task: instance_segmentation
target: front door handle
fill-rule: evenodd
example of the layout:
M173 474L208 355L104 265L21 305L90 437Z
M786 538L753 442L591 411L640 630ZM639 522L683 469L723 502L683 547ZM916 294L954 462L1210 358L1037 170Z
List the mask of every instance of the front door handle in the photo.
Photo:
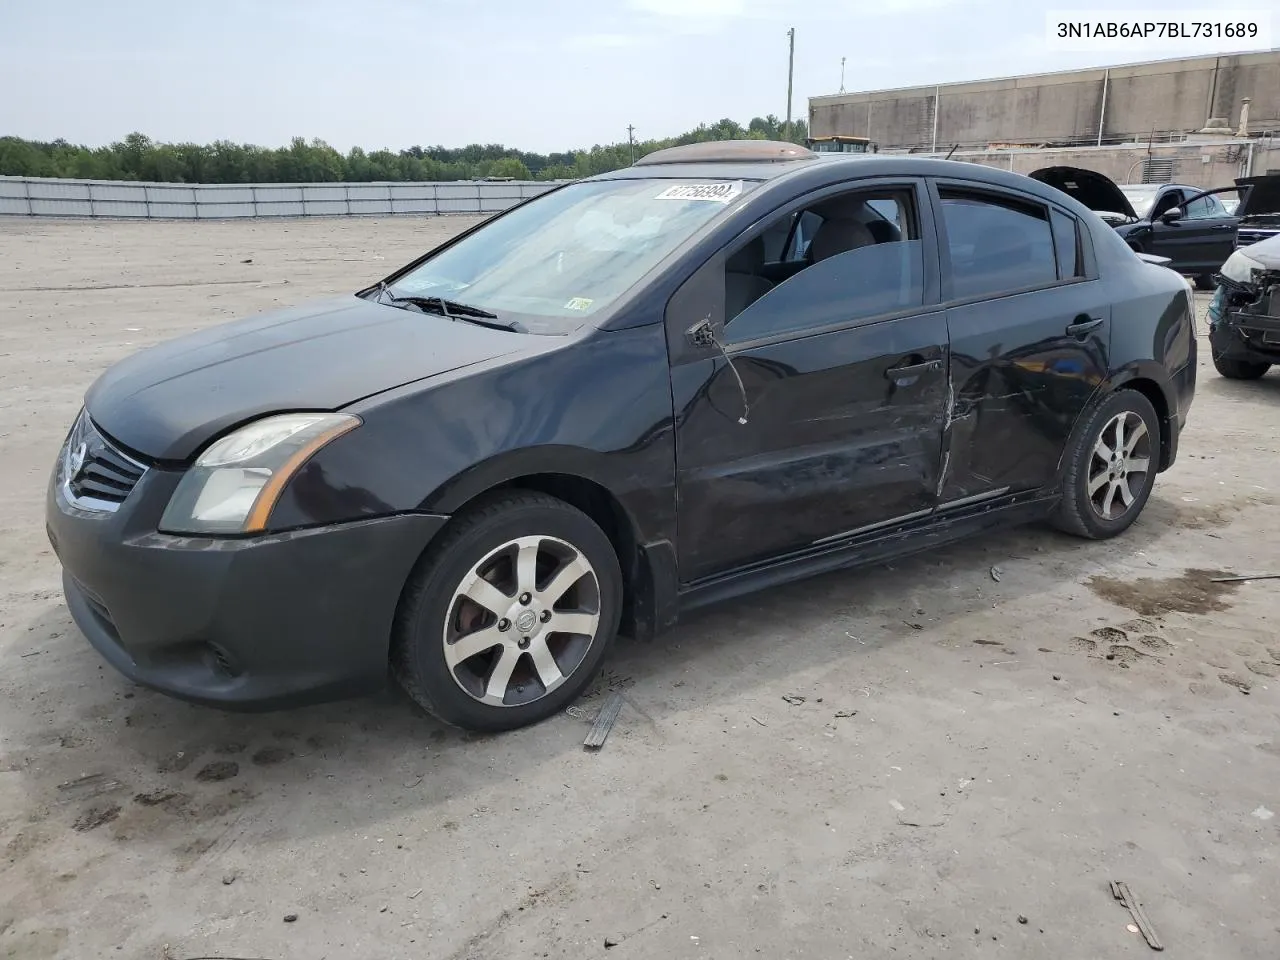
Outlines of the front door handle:
M1221 225L1217 225L1212 228L1215 230L1235 230L1237 227L1233 224L1223 224Z
M1067 326L1066 332L1069 336L1080 337L1092 332L1102 326L1106 318L1088 318L1088 319L1077 321Z
M940 369L943 363L939 358L923 362L895 367L885 370L885 378L898 382L909 380L919 376L923 373Z

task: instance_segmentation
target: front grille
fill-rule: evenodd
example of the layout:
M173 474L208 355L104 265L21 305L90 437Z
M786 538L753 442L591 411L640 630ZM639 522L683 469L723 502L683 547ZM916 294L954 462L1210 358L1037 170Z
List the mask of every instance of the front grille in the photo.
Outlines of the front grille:
M97 430L86 413L82 412L73 427L64 450L64 481L67 490L76 505L89 509L113 511L125 500L146 472L147 467L121 451Z
M1277 235L1280 231L1275 229L1252 229L1244 228L1237 231L1237 248L1247 246L1270 238Z

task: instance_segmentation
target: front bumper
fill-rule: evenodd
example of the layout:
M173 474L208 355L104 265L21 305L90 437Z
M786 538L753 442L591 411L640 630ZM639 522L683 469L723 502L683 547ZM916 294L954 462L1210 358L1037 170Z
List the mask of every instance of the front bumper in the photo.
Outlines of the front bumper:
M181 474L152 467L114 513L84 510L69 500L55 470L47 495L47 534L62 565L66 600L72 616L93 647L115 668L137 683L189 701L228 709L257 710L293 706L373 692L385 683L392 621L402 588L420 553L448 518L428 515L403 515L240 539L181 537L156 533L159 517Z
M1280 294L1273 293L1263 299L1263 303L1254 308L1240 308L1229 305L1227 291L1220 285L1210 305L1209 314L1209 338L1214 357L1231 360L1280 364L1280 315L1276 315L1280 306Z

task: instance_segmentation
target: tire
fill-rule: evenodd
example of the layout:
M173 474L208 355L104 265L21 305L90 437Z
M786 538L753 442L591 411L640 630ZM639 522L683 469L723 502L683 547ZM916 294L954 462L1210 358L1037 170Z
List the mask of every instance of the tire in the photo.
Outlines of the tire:
M596 675L619 626L623 585L618 559L609 538L591 518L563 501L534 491L504 491L479 502L452 520L439 542L431 546L418 561L403 591L393 627L390 668L400 684L420 707L446 724L478 732L498 732L526 726L554 715L579 696Z
M1225 378L1237 380L1258 380L1267 373L1271 365L1265 362L1255 362L1223 358L1215 355L1213 361L1215 368Z
M1069 443L1063 480L1062 497L1052 521L1059 530L1087 539L1108 539L1125 531L1139 516L1153 488L1160 455L1160 424L1151 402L1137 390L1121 389L1110 395L1087 414ZM1103 456L1101 451L1113 452L1119 447L1113 430L1122 417L1129 457L1113 461ZM1133 469L1145 461L1145 470Z
M1204 291L1213 291L1215 287L1212 274L1203 274L1193 278L1194 285L1197 290Z

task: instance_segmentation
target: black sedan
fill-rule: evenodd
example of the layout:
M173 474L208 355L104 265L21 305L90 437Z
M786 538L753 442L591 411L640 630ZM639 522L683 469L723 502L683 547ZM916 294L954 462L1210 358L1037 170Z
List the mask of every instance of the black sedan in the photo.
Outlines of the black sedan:
M1194 278L1196 286L1204 290L1214 289L1213 276L1235 249L1239 217L1224 205L1223 198L1237 199L1242 187L1238 185L1207 190L1174 183L1119 186L1103 174L1074 167L1051 167L1033 172L1030 176L1066 192L1105 219L1135 251L1169 259L1171 268Z
M559 187L481 224L361 292L222 326L146 350L109 369L91 388L54 467L46 518L72 615L96 650L134 681L198 703L249 710L370 692L393 673L419 705L450 724L492 731L530 723L560 710L590 683L618 631L648 638L691 608L784 581L935 547L990 527L1046 519L1079 537L1111 538L1135 522L1159 473L1173 464L1196 381L1191 290L1177 273L1141 259L1095 214L1059 191L1027 178L970 164L904 157L820 157L788 144L744 142L691 145L653 154L627 169Z

